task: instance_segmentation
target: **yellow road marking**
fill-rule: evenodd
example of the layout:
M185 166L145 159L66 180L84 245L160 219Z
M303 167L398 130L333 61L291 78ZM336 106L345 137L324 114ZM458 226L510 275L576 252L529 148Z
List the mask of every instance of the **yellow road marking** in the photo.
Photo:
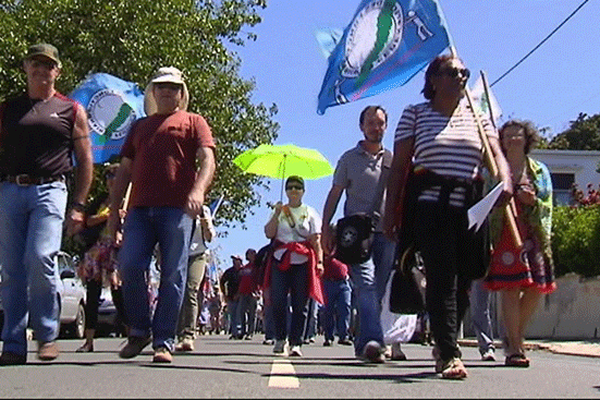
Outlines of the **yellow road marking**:
M274 360L272 366L271 372L268 385L269 387L280 388L299 388L300 384L298 379L295 375L295 370L292 364L289 360Z

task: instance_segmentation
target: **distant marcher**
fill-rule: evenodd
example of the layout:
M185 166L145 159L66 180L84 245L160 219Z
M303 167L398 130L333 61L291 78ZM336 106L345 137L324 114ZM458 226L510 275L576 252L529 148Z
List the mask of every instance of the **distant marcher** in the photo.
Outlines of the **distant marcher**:
M241 328L239 334L246 340L251 340L256 329L256 317L259 294L257 280L257 273L255 265L256 249L248 249L245 255L248 262L239 270L240 281L238 289L239 301L237 316L237 320Z
M107 167L104 174L108 192L95 201L86 212L87 216L85 220L86 229L80 235L86 243L85 253L82 260L78 266L78 274L86 286L85 319L85 342L75 352L94 352L94 341L98 320L98 313L102 289L106 284L110 287L112 299L116 309L115 329L119 330L126 325L121 281L118 273L117 260L117 254L122 238L122 232L118 233L117 243L113 243L110 237L108 237L107 222L109 215L110 195L114 189L115 174L120 164L112 164ZM122 219L125 214L125 210L120 209L119 212Z
M474 328L478 343L478 347L482 361L495 361L495 350L491 309L491 292L484 286L483 279L472 281L470 292L470 302L471 320Z
M324 257L324 273L322 278L323 282L326 300L325 304L322 310L322 322L325 339L322 346L331 346L334 339L334 332L338 335L338 343L342 345L352 345L350 338L351 306L352 290L349 278L348 267L346 264L336 259L334 256L329 255Z
M243 266L243 260L241 256L237 254L231 256L233 266L224 271L220 279L220 288L225 301L229 324L229 329L230 339L242 339L240 322L238 319L239 297L238 291L240 282L240 271Z
M210 254L209 250L206 243L212 241L216 234L213 224L211 212L209 207L205 205L202 208L202 213L194 220L193 233L190 246L188 258L188 270L183 303L180 311L178 329L178 335L179 341L175 347L175 351L194 351L194 342L199 312L203 305L203 297L201 287L206 275L206 267Z
M301 347L303 342L302 338L307 316L307 302L310 297L323 304L323 296L320 278L323 271L323 255L320 242L321 219L315 209L301 202L305 192L304 180L298 176L291 176L286 179L285 185L288 203L284 205L281 201L276 204L274 212L265 226L265 233L268 239L275 239L273 254L267 264L264 287L271 290L271 297L275 327L276 339L273 353L286 356L289 338L289 356L302 357ZM290 330L287 329L288 293L290 293L292 313Z
M556 288L551 245L552 203L552 180L547 166L540 162L529 157L529 153L538 139L537 131L530 121L511 120L504 124L499 132L501 144L509 164L514 186L514 193L519 231L523 240L523 252L511 258L522 262L512 263L505 262L512 257L506 257L503 249L512 239L507 233L507 224L500 209L495 210L491 217L490 225L495 252L490 269L485 281L486 287L492 290L501 290L503 318L507 336L504 340L506 357L505 364L511 366L528 367L531 361L526 357L523 343L525 331L542 295L553 292Z
M119 255L119 266L123 281L123 290L127 317L130 327L128 342L120 351L119 356L127 359L137 356L151 341L154 351L153 362L166 363L172 362L179 311L183 300L188 263L188 254L192 232L193 219L202 213L205 197L215 171L215 146L209 126L203 117L186 111L189 97L188 91L181 71L173 67L159 68L145 91L145 109L147 117L135 121L121 151L122 156L115 186L115 195L112 199L109 225L113 236L120 224L117 214L111 211L119 209L127 187L131 181L132 187L127 217L125 221L123 243ZM154 248L157 243L160 251L160 283L155 311L151 318L146 277Z
M0 365L14 365L25 364L27 360L26 330L29 324L33 329L38 346L37 357L44 361L54 360L60 354L56 341L60 328L58 295L59 275L54 257L60 249L63 232L63 223L66 222L66 235L71 236L83 229L85 204L92 180L93 162L85 108L56 91L55 82L61 72L61 63L57 49L48 43L30 46L22 64L28 81L26 93L0 104L0 267L2 282L0 291L4 313L4 323L2 333L3 346ZM72 204L67 205L67 179L73 169L72 154L76 157L75 180Z

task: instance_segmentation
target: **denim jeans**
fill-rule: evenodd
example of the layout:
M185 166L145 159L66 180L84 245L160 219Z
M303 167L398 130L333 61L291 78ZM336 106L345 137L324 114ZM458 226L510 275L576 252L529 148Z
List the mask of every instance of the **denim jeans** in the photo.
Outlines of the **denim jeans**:
M130 335L141 337L152 334L154 348L165 347L173 353L179 312L182 303L187 273L188 253L192 227L192 220L182 209L173 207L134 207L128 212L124 227L124 240L118 257L123 280L123 290L126 312L130 327ZM160 253L160 283L156 308L151 319L148 297L148 287L147 276L153 251L158 242Z
M271 290L273 314L275 328L276 340L282 340L289 338L289 346L301 345L308 311L307 307L308 295L308 280L307 263L295 265L291 265L289 269L285 271L281 271L278 267L278 261L273 259L271 270ZM288 291L290 291L292 312L291 319L291 325L288 332L287 325L288 304L287 297Z
M57 292L60 281L57 266L54 261L54 255L60 250L67 197L67 189L65 183L59 181L42 185L20 186L9 182L0 183L0 268L2 276L1 294L4 313L4 325L2 333L3 350L25 356L27 350L26 331L28 320L35 333L37 342L48 342L57 339L59 328L59 308Z
M372 257L363 263L350 265L350 275L353 282L353 287L355 291L358 311L358 330L355 342L355 355L360 355L367 342L374 340L384 346L383 334L380 321L381 305L381 299L385 291L385 284L389 278L395 255L395 243L389 240L381 233L375 233L372 249ZM379 285L383 285L381 291Z
M257 303L257 299L254 295L250 294L240 294L239 297L239 303L236 320L237 320L240 327L239 331L239 335L248 335L252 336L256 329L256 319Z
M237 337L241 335L241 326L238 317L239 302L239 298L234 299L236 300L231 299L227 300L227 308L229 327L229 332L233 337Z
M491 294L488 290L483 287L483 280L476 280L471 283L470 300L471 319L478 341L479 352L483 355L486 351L490 350L494 351L495 349L493 337L493 331L492 320L490 310L491 304L490 300Z
M351 314L351 303L352 291L348 279L343 280L324 280L323 283L327 301L322 310L322 320L325 339L333 340L334 336L334 331L340 339L349 339L349 333Z
M208 258L208 253L202 253L188 258L188 269L184 297L179 317L178 330L178 335L181 340L185 338L192 339L195 337L199 309L202 305L202 301L199 297L203 298L200 288L205 272Z

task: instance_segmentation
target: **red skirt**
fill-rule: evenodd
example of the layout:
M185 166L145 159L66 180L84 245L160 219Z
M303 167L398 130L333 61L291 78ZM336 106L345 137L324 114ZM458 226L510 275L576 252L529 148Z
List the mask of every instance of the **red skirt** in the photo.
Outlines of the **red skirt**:
M541 246L530 230L519 227L524 239L522 248L516 247L507 224L505 224L502 231L500 241L492 253L490 269L484 281L484 288L495 291L509 289L535 287L543 293L552 293L556 288L552 268L549 262L544 259Z

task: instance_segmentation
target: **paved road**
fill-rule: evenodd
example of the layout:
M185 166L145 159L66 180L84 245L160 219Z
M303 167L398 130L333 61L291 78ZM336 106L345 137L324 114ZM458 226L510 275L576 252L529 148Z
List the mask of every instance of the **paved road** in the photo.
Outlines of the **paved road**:
M43 363L35 360L34 343L30 343L29 365L0 368L0 398L120 398L124 397L147 398L185 397L210 398L482 398L600 398L600 359L558 354L543 349L531 351L532 366L527 369L506 368L502 364L502 356L496 363L481 362L476 347L463 346L464 361L471 375L463 382L441 380L433 371L433 362L430 357L431 347L414 344L403 345L409 360L402 362L389 362L383 365L366 365L354 358L350 347L336 345L329 348L322 347L322 338L317 338L317 343L303 347L304 357L300 359L283 359L272 355L270 346L263 346L258 337L251 341L230 341L224 336L203 336L196 341L196 351L190 354L176 355L172 365L156 365L151 363L151 352L149 348L133 360L120 360L117 354L123 339L97 339L95 353L82 354L74 352L81 341L67 340L59 341L62 351L61 356L53 363Z

